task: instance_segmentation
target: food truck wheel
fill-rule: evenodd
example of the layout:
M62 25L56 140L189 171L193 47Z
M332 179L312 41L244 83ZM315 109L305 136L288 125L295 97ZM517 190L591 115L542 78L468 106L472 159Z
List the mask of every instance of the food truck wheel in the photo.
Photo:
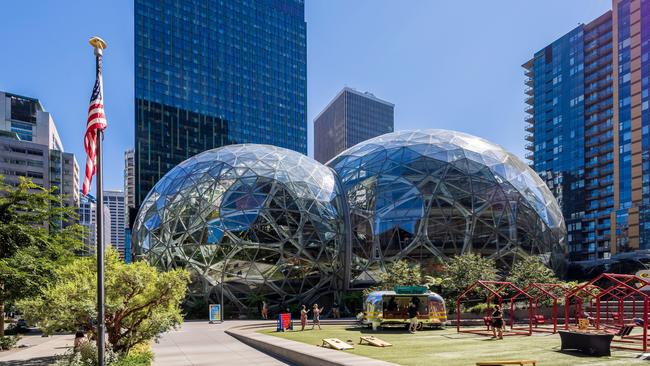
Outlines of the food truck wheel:
M423 323L421 322L420 321L417 325L416 330L421 330L423 327Z

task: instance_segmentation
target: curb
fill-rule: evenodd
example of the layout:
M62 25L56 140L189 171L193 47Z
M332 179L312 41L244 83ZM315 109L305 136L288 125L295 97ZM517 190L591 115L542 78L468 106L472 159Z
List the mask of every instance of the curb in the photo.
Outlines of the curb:
M270 324L252 324L230 328L224 332L245 344L280 359L296 365L323 366L396 366L396 364L325 348L316 347L303 343L257 333L256 330L262 328L267 328Z

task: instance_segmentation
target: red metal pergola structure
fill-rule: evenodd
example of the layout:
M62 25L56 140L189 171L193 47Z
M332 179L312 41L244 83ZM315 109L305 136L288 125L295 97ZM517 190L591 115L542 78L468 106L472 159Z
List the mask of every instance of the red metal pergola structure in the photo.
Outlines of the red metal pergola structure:
M510 303L510 330L505 332L503 336L516 335L532 335L532 309L533 301L530 295L512 283L504 281L484 281L480 280L475 282L464 290L459 296L456 301L457 323L457 333L468 333L488 336L493 334L488 329L484 330L474 329L461 329L461 304L467 301L468 295L475 291L482 289L487 293L485 300L487 305L486 314L486 318L489 318L491 314L491 303L500 305L502 310L504 301L505 300ZM518 328L514 327L515 317L514 317L516 301L523 301L527 302L529 311L529 320L527 329ZM504 317L504 325L508 324Z
M592 314L588 314L584 308L584 303L588 301L590 310L595 307L595 302L596 297L603 289L593 283L584 283L573 288L568 291L565 296L565 313L564 328L569 329L571 324L577 327L581 318L593 318ZM570 321L573 316L574 322ZM573 305L573 311L570 310Z
M590 292L593 296L591 309L593 316L592 326L597 330L602 330L615 335L610 347L644 352L648 351L648 313L650 309L650 293L642 290L645 286L650 286L650 282L634 275L603 273L585 284L576 288L566 296L565 305L565 314L568 320L570 305L579 298L582 291L590 286L599 290ZM641 328L641 334L632 331L636 328ZM569 328L569 322L567 321L564 328ZM595 314L593 314L593 307L595 301Z
M556 333L558 329L558 302L564 299L569 289L566 284L548 283L532 283L522 290L532 298L532 323L535 327L531 328L533 332ZM549 320L542 314L540 314L540 303L544 304L547 300L551 302L552 310L552 316ZM513 297L516 298L522 296L521 292Z

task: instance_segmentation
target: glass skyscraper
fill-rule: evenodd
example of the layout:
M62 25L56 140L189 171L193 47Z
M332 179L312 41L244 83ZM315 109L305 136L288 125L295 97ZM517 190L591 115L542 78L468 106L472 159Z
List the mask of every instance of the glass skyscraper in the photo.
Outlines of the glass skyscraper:
M200 152L227 144L252 142L280 146L303 153L307 153L306 98L306 29L303 0L188 0L184 1L160 0L135 0L135 144L136 208L153 186L169 170L182 161Z
M361 92L345 86L314 120L314 156L317 161L325 163L344 150L371 138L394 131L394 104L380 99L368 92Z
M531 165L547 183L559 201L566 221L570 259L575 260L607 258L618 252L640 249L650 249L647 232L650 222L648 215L648 130L647 103L649 70L646 65L649 56L648 17L645 13L650 5L650 0L613 0L613 9L587 24L582 24L536 53L533 58L524 64L526 76L526 135L528 155Z

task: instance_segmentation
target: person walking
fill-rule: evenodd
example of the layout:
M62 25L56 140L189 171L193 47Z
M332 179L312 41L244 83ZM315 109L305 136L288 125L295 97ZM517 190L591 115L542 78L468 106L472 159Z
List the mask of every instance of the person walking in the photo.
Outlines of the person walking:
M408 309L407 309L409 320L409 332L414 334L417 331L418 319L419 312L418 311L417 305L412 301L409 305Z
M317 324L319 330L321 330L322 329L320 325L320 316L322 312L323 312L325 308L320 308L319 309L318 304L314 304L312 308L312 316L313 320L312 331Z
M263 319L266 320L268 319L268 314L269 310L268 305L265 300L262 304L261 314Z
M335 301L332 306L332 317L335 319L340 319L340 308L338 302Z
M496 304L494 310L491 315L492 328L493 334L493 339L503 339L503 316L502 311L500 305Z
M307 323L308 317L308 312L309 312L304 304L301 307L300 315L301 331L304 331L305 327Z

